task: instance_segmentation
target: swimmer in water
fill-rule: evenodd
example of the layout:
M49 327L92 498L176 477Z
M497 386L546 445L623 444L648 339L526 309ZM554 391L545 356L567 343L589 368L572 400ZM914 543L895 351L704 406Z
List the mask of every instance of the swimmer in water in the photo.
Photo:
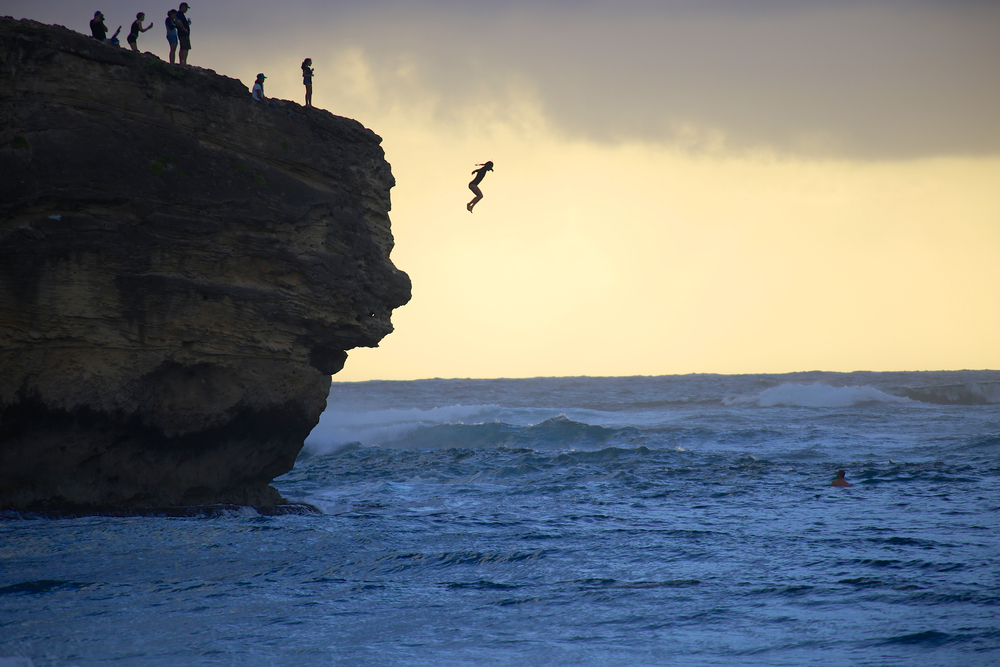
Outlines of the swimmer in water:
M831 486L842 487L848 487L853 486L845 480L846 472L843 470L838 470L836 479L831 483Z
M483 198L483 194L479 187L479 183L483 180L487 171L493 171L493 161L488 161L482 164L477 164L480 168L472 171L476 176L469 184L469 188L476 196L467 205L467 210L471 213L475 205Z

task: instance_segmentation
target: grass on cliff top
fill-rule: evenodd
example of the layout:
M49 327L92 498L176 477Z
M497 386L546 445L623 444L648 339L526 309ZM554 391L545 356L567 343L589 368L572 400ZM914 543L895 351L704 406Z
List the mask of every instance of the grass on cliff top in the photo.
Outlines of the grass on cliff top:
M180 79L184 78L184 70L169 64L157 58L148 60L141 65L142 69L150 73L156 73L176 79Z

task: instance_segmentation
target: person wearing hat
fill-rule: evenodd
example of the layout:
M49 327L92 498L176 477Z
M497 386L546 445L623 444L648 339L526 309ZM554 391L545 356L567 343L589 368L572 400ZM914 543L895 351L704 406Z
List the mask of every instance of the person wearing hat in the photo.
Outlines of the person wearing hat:
M278 109L277 105L273 101L269 101L264 94L263 85L264 81L267 77L262 73L258 73L252 92L253 99L260 102L265 103L272 109Z
M266 102L267 100L263 90L263 84L266 77L262 72L257 75L256 81L252 89L253 100L262 102Z
M190 37L190 28L191 22L186 16L186 11L191 8L185 1L179 5L176 17L177 30L180 47L180 54L179 58L180 64L187 65L187 56L188 52L191 48Z
M147 31L153 27L153 23L151 21L146 28L141 27L145 16L144 12L140 12L136 14L136 19L132 24L130 32L127 39L132 51L138 52L137 41L139 33Z
M102 42L106 40L108 29L104 23L104 16L101 11L97 11L94 13L94 17L90 22L90 26L92 33L92 37Z

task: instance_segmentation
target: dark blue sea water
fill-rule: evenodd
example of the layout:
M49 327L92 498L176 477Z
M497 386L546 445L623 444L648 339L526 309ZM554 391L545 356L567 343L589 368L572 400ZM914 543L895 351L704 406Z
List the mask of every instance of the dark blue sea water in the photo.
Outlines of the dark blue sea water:
M262 516L250 508L187 517L32 519L9 515L0 522L0 665L577 665L1000 665L1000 372L763 375L334 383L325 415L292 472L275 482L286 497L318 506L317 515ZM853 487L829 487L841 467Z

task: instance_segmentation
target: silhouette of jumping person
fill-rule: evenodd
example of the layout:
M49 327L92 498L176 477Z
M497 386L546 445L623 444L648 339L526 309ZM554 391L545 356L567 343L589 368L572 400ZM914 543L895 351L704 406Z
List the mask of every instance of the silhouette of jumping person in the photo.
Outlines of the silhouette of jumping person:
M493 161L488 161L485 163L476 165L482 168L473 170L471 173L477 175L469 184L470 189L476 196L467 205L467 210L471 213L474 207L484 196L479 187L479 183L483 180L487 171L493 171Z

